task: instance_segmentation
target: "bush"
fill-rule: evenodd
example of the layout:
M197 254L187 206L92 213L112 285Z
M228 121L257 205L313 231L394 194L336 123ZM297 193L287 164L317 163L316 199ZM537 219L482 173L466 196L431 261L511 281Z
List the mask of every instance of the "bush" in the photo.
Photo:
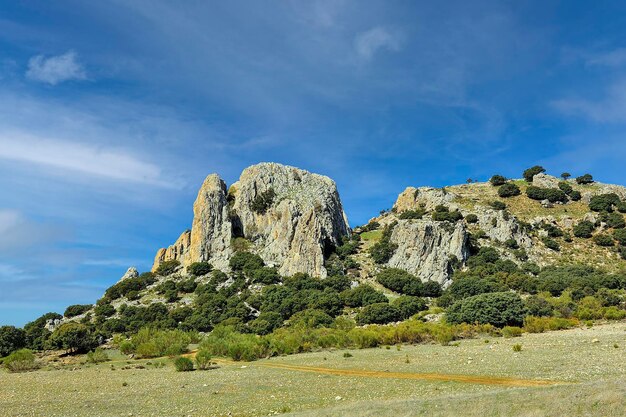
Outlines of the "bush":
M479 219L478 219L477 215L472 213L473 214L469 214L465 217L465 221L469 224L473 224L477 223Z
M174 363L176 371L180 372L184 372L193 371L194 367L193 363L189 358L183 357L179 357L175 359Z
M274 284L280 282L280 277L276 268L272 267L263 267L258 269L257 269L252 272L252 278L253 282L268 285Z
M560 190L562 190L565 194L569 195L573 192L573 188L572 187L569 183L565 182L559 182L558 186Z
M423 283L423 291L422 295L425 297L440 297L442 293L442 289L441 284L436 281L429 280L424 282Z
M506 183L508 179L503 176L499 175L495 175L491 177L489 181L493 186L500 186Z
M626 227L626 221L624 221L624 216L619 213L601 213L600 220L604 222L609 227L615 229L622 229Z
M521 191L519 187L514 183L509 183L502 185L498 190L498 195L503 198L506 198L520 195Z
M13 352L26 346L26 333L24 330L17 328L13 326L2 326L0 329L0 357L6 356Z
M619 197L614 193L604 194L598 195L591 197L589 205L589 209L593 211L600 212L606 211L607 212L612 212L614 206L618 205L621 201Z
M578 324L577 320L563 318L551 317L535 317L529 315L524 320L524 331L531 333L542 333L548 330L560 330L572 328Z
M205 349L199 349L195 356L195 360L197 368L200 370L206 370L210 368L212 364L212 356L209 350Z
M592 175L588 174L584 174L584 175L577 177L576 180L577 183L582 185L587 184L593 183L594 181Z
M514 326L505 326L502 330L502 334L505 338L520 337L521 337L522 333L522 329L520 327Z
M522 345L520 344L516 344L512 346L512 350L515 352L521 352L522 350Z
M526 310L521 299L517 294L509 292L498 292L476 295L457 302L450 307L447 312L447 318L450 323L467 323L490 324L498 327L522 325L526 314Z
M575 190L569 194L570 199L573 201L579 201L582 199L582 195L579 191Z
M236 252L231 258L229 262L229 266L235 271L243 271L249 273L253 271L261 268L264 266L264 262L260 256L249 252Z
M501 211L506 209L506 204L500 201L492 201L489 205L495 210Z
M82 305L78 304L76 305L72 305L67 307L63 315L64 317L69 318L77 316L82 314L86 312L92 308L92 304L86 304Z
M390 304L397 309L401 320L405 320L416 314L421 311L426 310L427 308L426 302L421 298L409 296L400 296Z
M392 223L387 225L383 231L381 239L370 248L369 252L371 256L375 263L380 264L386 263L390 260L398 246L397 244L391 242L391 236L396 223Z
M158 275L163 276L167 276L173 274L179 268L180 264L181 263L177 260L166 260L168 261L163 261L157 268L155 272Z
M398 215L399 219L422 219L424 214L425 214L424 210L407 210Z
M575 237L584 238L591 238L593 233L595 229L595 225L591 222L586 220L582 220L576 224L573 228L573 233Z
M290 318L289 322L289 326L292 327L306 328L308 329L322 327L330 327L334 323L334 319L329 315L323 311L318 309L308 309L299 312L295 314Z
M614 246L614 241L612 237L610 235L606 234L599 234L595 236L594 236L593 240L598 246L607 247Z
M560 251L560 245L554 239L547 237L543 237L542 240L543 244L548 248L555 251Z
M250 207L255 213L260 214L264 214L271 206L276 195L273 188L269 188L269 189L261 193L256 195L252 201Z
M422 295L423 287L421 280L413 275L403 270L396 268L388 268L381 271L377 276L377 280L380 284L393 291L411 295Z
M341 297L345 304L350 307L359 307L371 304L389 302L386 296L369 285L365 284L362 284L354 288L342 292Z
M613 231L613 238L618 241L620 245L626 245L626 229L618 229Z
M559 189L551 188L544 188L533 186L527 186L526 193L529 198L540 201L547 200L553 203L558 202L562 202L564 203L568 201L567 195L563 191Z
M534 176L540 173L544 173L546 171L543 167L539 166L533 166L533 167L526 169L523 173L523 178L528 182L532 182Z
M97 338L87 326L83 324L74 322L70 322L61 325L53 332L50 338L50 344L59 349L64 349L69 352L87 352L99 345Z
M527 311L529 315L538 317L551 316L554 310L553 306L546 300L544 298L534 295L527 298L524 303L526 307Z
M444 221L453 223L463 219L462 214L457 210L451 212L448 207L441 205L435 207L435 210L432 214L432 219L436 221Z
M135 352L140 357L146 358L164 356L176 356L187 352L188 346L194 338L193 334L179 330L160 330L149 328L142 328L136 334L132 336L130 341Z
M571 177L571 174L568 172L564 172L561 174L561 178L566 181Z
M94 309L94 313L96 316L105 317L109 317L115 314L116 311L112 304L104 303L106 304L97 305Z
M3 361L4 367L10 372L24 372L34 370L38 368L38 366L35 360L35 357L32 351L28 349L21 349L12 353L7 357Z
M396 307L391 305L388 303L375 303L363 307L356 316L356 321L358 325L371 324L385 324L387 323L401 320L401 313Z
M187 267L187 272L195 276L203 276L211 272L212 268L211 264L207 262L194 262Z
M108 355L107 354L102 348L98 347L93 351L88 352L87 357L87 362L91 363L96 364L108 361L109 359Z

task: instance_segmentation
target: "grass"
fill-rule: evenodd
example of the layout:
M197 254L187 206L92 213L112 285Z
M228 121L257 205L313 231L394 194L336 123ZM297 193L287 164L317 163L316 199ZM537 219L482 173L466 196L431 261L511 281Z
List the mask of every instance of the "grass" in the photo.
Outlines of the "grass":
M371 231L365 232L360 235L362 240L367 242L371 241L376 242L380 240L382 236L382 230L375 230Z
M344 357L345 350L325 351L267 359L250 363L221 362L216 370L176 373L171 362L159 369L146 364L155 360L127 360L116 354L111 355L112 361L97 365L68 364L61 368L18 374L0 373L0 402L3 406L3 415L93 415L106 416L133 415L254 416L291 412L307 415L566 415L626 415L624 394L626 322L540 334L528 334L512 339L499 338L463 340L456 346L424 345L348 351L353 357ZM518 387L427 379L403 379L393 374L451 374L482 378L509 378L558 382L555 386ZM523 351L515 353L511 348L518 343L523 345Z

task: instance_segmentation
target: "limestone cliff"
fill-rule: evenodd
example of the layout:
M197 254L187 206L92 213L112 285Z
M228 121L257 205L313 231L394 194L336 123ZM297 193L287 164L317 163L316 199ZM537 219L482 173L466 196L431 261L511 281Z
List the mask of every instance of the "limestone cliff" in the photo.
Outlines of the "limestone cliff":
M300 272L322 277L326 276L324 258L332 248L338 244L340 237L349 233L349 228L335 184L330 178L295 168L274 163L262 163L245 169L236 183L227 191L226 184L215 174L209 175L202 185L194 205L194 216L191 230L183 233L173 245L156 253L153 270L164 260L177 259L185 266L198 261L210 261L216 268L228 269L228 260L232 254L231 239L240 237L250 241L251 250L259 254L267 264L277 266L281 274L287 276Z

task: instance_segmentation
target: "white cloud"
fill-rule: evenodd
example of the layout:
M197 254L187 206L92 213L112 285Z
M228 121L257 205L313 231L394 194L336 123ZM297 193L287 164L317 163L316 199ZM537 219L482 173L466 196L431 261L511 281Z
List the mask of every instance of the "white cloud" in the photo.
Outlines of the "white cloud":
M569 98L552 101L551 105L564 114L572 116L582 116L595 122L626 122L626 78L610 86L604 99L596 100L597 101L577 98Z
M4 159L53 167L76 172L77 174L90 175L120 181L132 182L171 187L171 183L164 180L160 168L153 164L139 160L122 149L109 149L104 146L97 146L35 136L17 131L19 132L0 132L0 159Z
M47 58L42 55L35 56L30 59L28 65L28 69L26 73L26 77L32 80L47 83L51 85L55 85L61 82L71 80L82 80L86 78L86 74L84 68L77 60L77 54L73 51L69 51L64 54Z
M376 52L381 49L386 49L390 51L398 51L400 48L400 43L398 37L382 27L376 27L356 35L354 44L356 51L360 57L368 60L371 59Z

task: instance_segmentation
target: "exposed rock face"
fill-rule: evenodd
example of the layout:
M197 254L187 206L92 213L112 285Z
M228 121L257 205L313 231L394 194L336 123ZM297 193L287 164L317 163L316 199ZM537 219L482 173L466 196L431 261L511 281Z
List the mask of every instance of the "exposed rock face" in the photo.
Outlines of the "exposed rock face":
M521 229L519 222L515 216L509 215L502 211L487 209L474 211L478 218L478 223L480 227L487 235L490 239L501 242L511 239L515 240L520 247L529 249L532 245L532 238Z
M558 183L559 185L560 180L556 177L542 173L540 173L533 176L532 185L539 187L546 188L558 188Z
M399 213L409 210L413 210L421 206L425 209L431 211L438 205L442 205L447 206L453 209L457 208L457 205L452 203L456 196L456 195L439 188L427 187L421 187L417 188L413 187L407 187L398 197L394 205L394 209Z
M128 279L137 278L139 275L139 273L136 267L129 267L125 274L120 278L120 282L121 281Z
M414 274L424 281L430 279L445 285L450 278L451 272L451 258L454 257L463 263L469 257L468 234L462 221L454 224L429 220L399 220L391 235L391 242L399 245L387 266L403 269Z
M252 242L252 250L258 253L267 264L278 266L281 274L287 276L300 272L322 277L326 276L324 265L324 256L331 247L338 244L340 237L349 233L349 226L342 207L335 183L327 177L291 167L273 163L262 163L243 170L239 180L227 191L225 183L215 174L209 175L202 185L194 206L194 217L191 231L183 233L176 243L168 248L159 250L155 258L154 269L162 262L169 259L179 259L184 266L199 261L210 261L216 268L227 269L229 259L232 254L231 238L242 237ZM253 209L258 197L271 190L275 196L265 210Z

